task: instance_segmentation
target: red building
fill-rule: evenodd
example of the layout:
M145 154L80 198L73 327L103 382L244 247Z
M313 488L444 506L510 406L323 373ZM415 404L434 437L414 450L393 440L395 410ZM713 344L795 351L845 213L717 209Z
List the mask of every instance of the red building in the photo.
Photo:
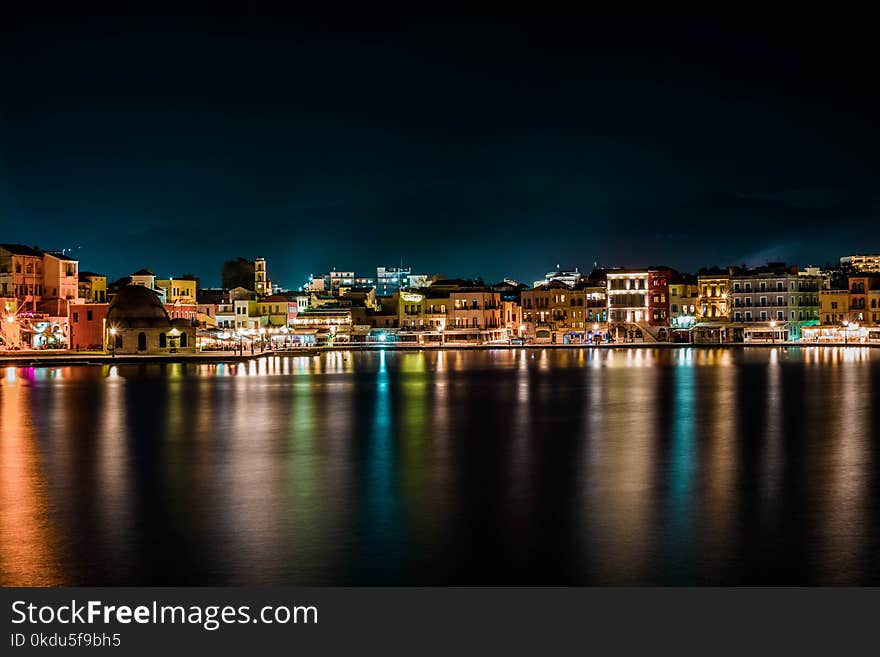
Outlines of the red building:
M669 284L674 273L672 269L660 268L649 268L648 273L648 321L651 326L662 327L669 327L670 309L670 297Z
M69 341L70 349L75 350L96 351L105 349L105 340L106 320L109 304L103 303L84 303L80 304L69 304Z

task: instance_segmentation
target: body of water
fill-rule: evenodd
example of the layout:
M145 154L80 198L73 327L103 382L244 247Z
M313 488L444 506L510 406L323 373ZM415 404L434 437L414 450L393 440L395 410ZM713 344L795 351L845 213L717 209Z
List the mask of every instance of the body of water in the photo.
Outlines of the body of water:
M317 356L267 358L244 364L149 364L0 369L0 585L358 584L880 584L880 351L862 348L643 349L328 352Z

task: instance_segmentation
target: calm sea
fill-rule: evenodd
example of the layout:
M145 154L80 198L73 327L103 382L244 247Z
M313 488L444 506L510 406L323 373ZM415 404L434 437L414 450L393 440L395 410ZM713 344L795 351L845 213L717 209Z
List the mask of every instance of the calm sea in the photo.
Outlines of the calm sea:
M318 356L268 358L240 365L168 364L0 369L0 585L113 584L880 584L880 351L860 348L646 349L328 352Z

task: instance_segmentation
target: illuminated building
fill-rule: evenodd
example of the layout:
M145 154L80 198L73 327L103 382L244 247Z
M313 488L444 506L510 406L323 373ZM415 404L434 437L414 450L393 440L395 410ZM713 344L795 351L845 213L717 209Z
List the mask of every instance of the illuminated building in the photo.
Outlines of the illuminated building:
M669 296L669 281L674 273L671 269L658 267L646 269L618 269L606 270L608 319L616 339L621 339L631 333L637 335L641 333L644 339L666 339L666 328L669 324L670 301Z
M144 354L191 353L196 351L196 329L191 321L171 318L156 293L144 285L131 284L120 289L108 307L105 325L107 333L105 340L109 350L116 354Z
M260 299L257 303L257 312L260 317L266 317L266 321L264 325L269 328L288 327L289 309L289 302L287 297L281 294L277 294Z
M523 290L521 294L522 314L522 334L526 337L534 339L547 334L551 342L564 342L584 339L596 323L604 324L606 320L606 289L597 281L586 282L582 281L572 287L558 279L531 289Z
M829 290L820 290L819 294L820 310L820 320L822 325L831 326L840 326L849 319L849 290L827 289Z
M101 303L107 302L107 280L106 276L101 275L90 272L84 272L80 271L78 277L78 297L86 302Z
M803 327L818 325L820 308L819 293L823 285L823 277L817 272L799 272L797 267L788 267L783 263L770 263L766 266L749 269L732 268L730 282L730 328L732 341L743 341L800 340Z
M880 254L875 254L871 255L853 255L841 257L840 260L841 265L848 266L857 272L868 273L880 273Z
M16 349L21 347L21 326L16 316L20 303L16 298L8 297L0 297L0 350Z
M351 308L339 307L322 307L320 308L311 308L298 313L293 322L293 330L292 337L298 344L333 344L337 342L349 342L351 337L352 319L352 313Z
M454 340L469 342L489 342L507 339L506 331L502 325L500 313L500 294L488 288L476 286L471 288L464 287L449 293L449 315L444 337L445 343Z
M669 326L673 336L673 340L679 342L691 342L693 331L696 325L700 290L697 278L691 275L678 273L672 278L669 284Z
M848 319L850 323L856 322L862 324L871 322L871 310L869 298L869 292L880 290L880 276L862 275L857 276L850 276L848 280L848 288L850 293L849 300L849 315ZM876 306L873 312L877 312Z
M546 273L544 279L540 281L535 281L533 287L536 288L555 282L560 282L571 288L583 279L583 275L579 271L577 267L571 268L563 268L557 263L557 269Z
M35 312L43 294L43 257L41 251L19 244L0 244L0 297L11 297L18 300L21 308L26 308Z
M106 342L109 337L106 324L106 320L109 309L109 303L74 303L70 305L69 311L70 315L69 322L69 348L78 351L101 351L106 350Z
M409 278L411 271L411 267L388 267L380 266L376 268L376 283L377 295L382 297L389 296L398 290L410 287L411 285Z
M155 279L155 288L164 290L165 296L165 303L170 304L192 305L196 304L197 286L197 281L193 278L181 278L177 279L172 278L168 279Z

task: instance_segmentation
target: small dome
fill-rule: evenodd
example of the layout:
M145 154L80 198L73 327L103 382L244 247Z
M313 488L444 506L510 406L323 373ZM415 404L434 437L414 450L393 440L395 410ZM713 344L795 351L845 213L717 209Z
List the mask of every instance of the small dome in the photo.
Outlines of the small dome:
M132 328L164 328L170 326L171 321L157 293L143 286L137 285L128 285L119 290L108 309L107 321L108 325Z

